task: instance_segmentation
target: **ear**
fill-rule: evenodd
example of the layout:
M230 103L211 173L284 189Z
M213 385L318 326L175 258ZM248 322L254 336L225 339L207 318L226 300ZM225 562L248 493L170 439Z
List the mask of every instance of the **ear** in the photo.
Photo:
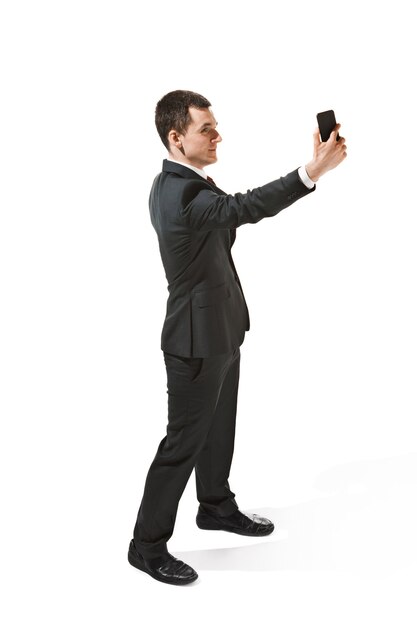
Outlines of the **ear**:
M182 140L183 136L174 129L171 129L168 134L168 138L169 144L178 149L182 149Z

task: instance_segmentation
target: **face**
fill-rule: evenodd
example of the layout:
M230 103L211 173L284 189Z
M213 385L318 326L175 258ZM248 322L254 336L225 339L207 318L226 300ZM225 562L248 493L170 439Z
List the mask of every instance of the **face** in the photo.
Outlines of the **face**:
M200 169L217 161L217 144L223 140L216 129L217 123L210 108L206 109L197 109L190 106L189 111L191 117L191 121L185 134L180 134L175 131L170 131L171 148L173 148L172 143L179 152L175 151L175 156L177 156L182 160Z

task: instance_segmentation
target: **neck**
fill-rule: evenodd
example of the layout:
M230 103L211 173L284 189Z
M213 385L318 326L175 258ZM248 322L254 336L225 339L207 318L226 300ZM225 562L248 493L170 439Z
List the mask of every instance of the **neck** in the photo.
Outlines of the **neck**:
M168 157L175 160L202 170L204 168L204 164L198 163L191 161L178 150L174 153L173 153L169 151L168 153Z
M194 168L202 172L204 172L205 171L202 165L198 165L186 159L179 159L170 154L168 156L169 159L173 159L178 162L179 162L186 166Z

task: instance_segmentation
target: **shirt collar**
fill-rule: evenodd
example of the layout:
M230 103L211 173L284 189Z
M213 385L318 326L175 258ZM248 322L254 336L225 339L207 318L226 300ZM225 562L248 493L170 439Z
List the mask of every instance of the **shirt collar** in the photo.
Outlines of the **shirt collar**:
M193 166L174 159L167 157L167 160L174 162L189 168L191 169L207 180L207 176L206 172L202 169L197 168Z

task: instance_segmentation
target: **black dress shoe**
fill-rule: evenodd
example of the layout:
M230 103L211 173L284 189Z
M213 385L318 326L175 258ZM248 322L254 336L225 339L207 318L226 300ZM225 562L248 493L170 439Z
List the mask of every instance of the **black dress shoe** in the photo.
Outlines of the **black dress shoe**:
M149 560L144 559L135 549L133 538L130 543L128 554L128 560L130 564L153 577L159 581L171 584L180 585L184 585L193 582L198 578L198 574L193 568L182 561L175 558L169 553L160 557Z
M274 525L269 519L261 517L256 514L245 514L237 509L233 514L226 517L215 516L204 511L200 505L196 518L197 526L202 529L213 530L222 530L248 536L263 536L268 535L274 531Z

